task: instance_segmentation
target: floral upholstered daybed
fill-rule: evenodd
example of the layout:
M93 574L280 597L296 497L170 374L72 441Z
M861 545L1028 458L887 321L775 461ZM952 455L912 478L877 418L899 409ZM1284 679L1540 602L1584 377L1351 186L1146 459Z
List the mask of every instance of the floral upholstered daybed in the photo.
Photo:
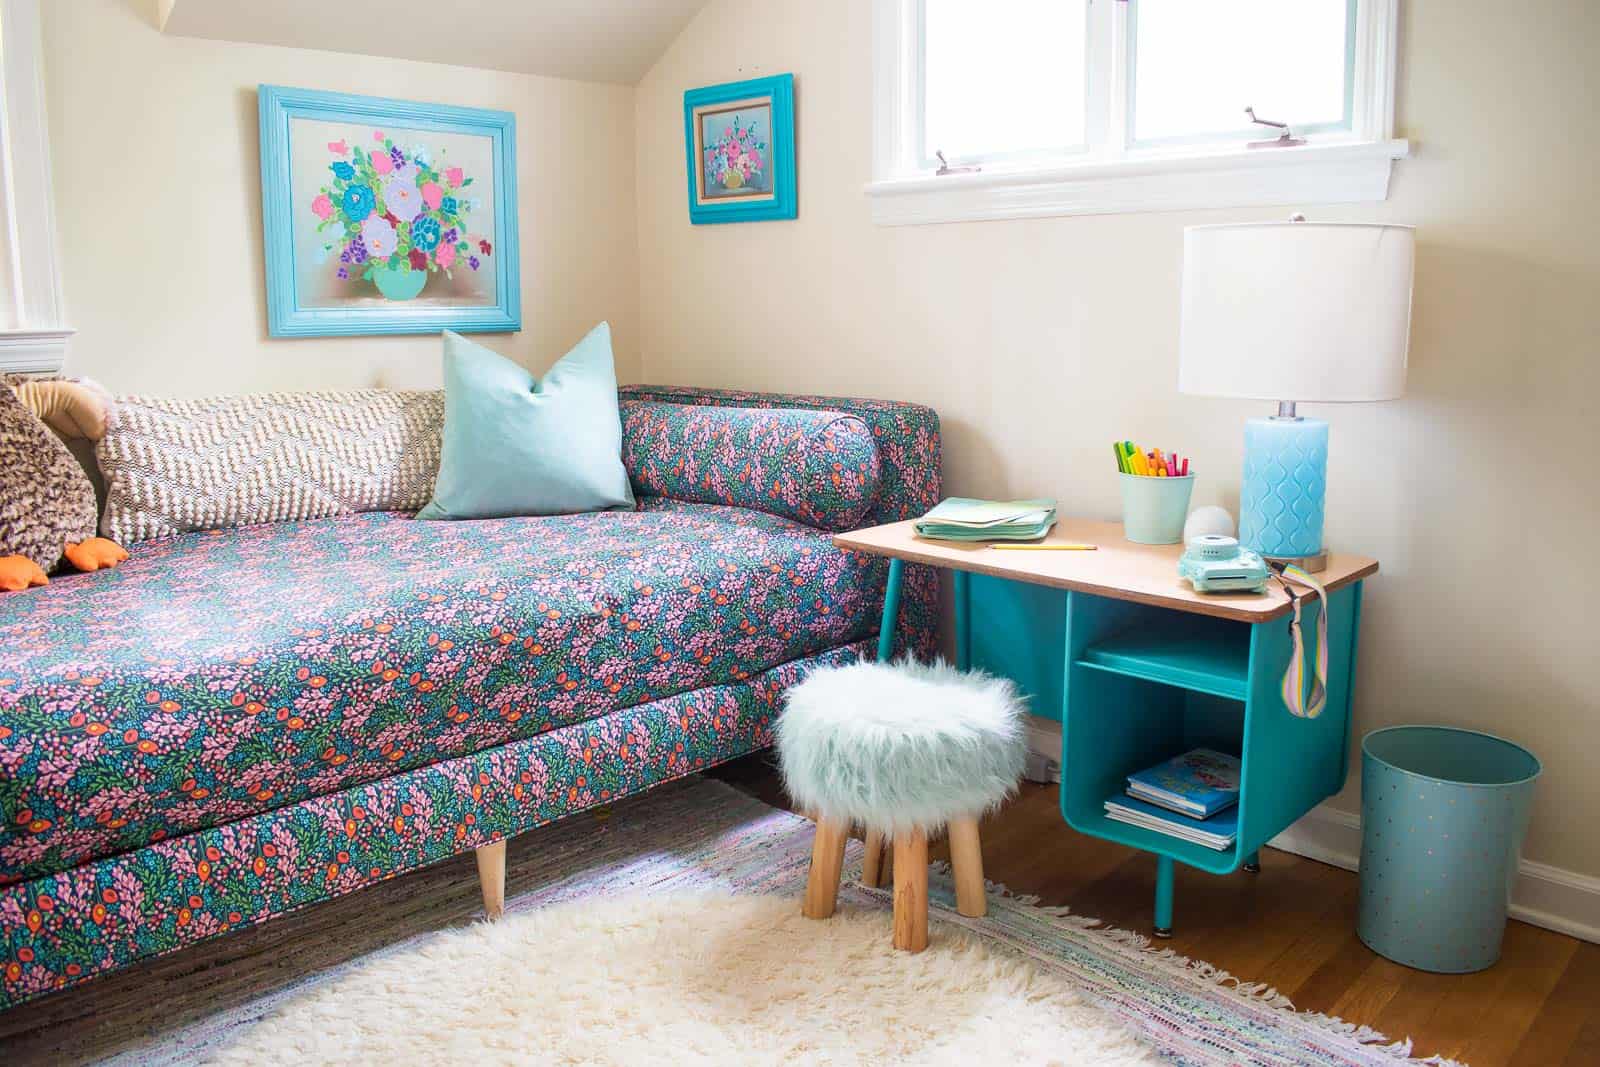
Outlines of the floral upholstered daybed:
M859 656L871 647L885 575L881 563L833 548L828 523L846 513L855 526L913 517L940 498L940 439L936 414L913 404L630 386L623 393L624 457L640 503L635 511L461 522L424 522L390 511L205 531L145 541L113 572L57 577L48 587L0 599L0 1007L380 881L768 745L779 694L814 665ZM810 473L772 462L768 443L794 439L795 425L751 412L842 412L843 423L812 435ZM907 574L901 637L923 653L933 644L935 577L919 569Z

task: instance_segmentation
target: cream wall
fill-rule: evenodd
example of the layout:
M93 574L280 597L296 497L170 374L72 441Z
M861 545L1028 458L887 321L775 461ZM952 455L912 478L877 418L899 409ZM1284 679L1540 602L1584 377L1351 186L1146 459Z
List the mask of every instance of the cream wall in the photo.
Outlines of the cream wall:
M638 377L638 339L632 88L408 61L166 36L157 32L152 0L50 0L42 5L47 94L63 273L69 322L79 331L68 348L67 371L97 378L115 391L187 394L338 387L436 385L440 377L437 336L273 340L266 335L256 85L271 83L509 110L516 115L523 331L482 336L486 344L541 370L603 318L611 321L621 379Z
M870 178L870 32L867 0L712 0L645 78L637 91L640 300L644 377L672 383L869 395L927 402L944 419L947 492L966 495L1056 494L1069 512L1115 518L1118 507L1107 442L1127 436L1194 454L1200 474L1196 501L1237 505L1243 420L1263 405L1179 396L1175 390L1181 230L1189 224L1285 217L1285 209L1091 217L896 228L873 227L861 186ZM1365 602L1356 713L1357 732L1401 721L1443 722L1489 730L1529 744L1545 761L1526 858L1600 876L1600 702L1593 676L1599 643L1587 609L1600 592L1593 560L1600 531L1600 479L1576 460L1600 456L1593 379L1600 328L1600 226L1593 199L1600 158L1589 115L1591 51L1600 40L1600 6L1572 3L1529 9L1492 0L1406 0L1399 100L1401 135L1416 139L1417 158L1398 163L1387 203L1305 208L1316 219L1405 221L1420 227L1410 374L1406 399L1388 404L1307 409L1332 421L1328 541L1382 560ZM796 73L799 220L691 228L685 206L681 92L688 87L788 71ZM1354 781L1335 805L1358 809Z

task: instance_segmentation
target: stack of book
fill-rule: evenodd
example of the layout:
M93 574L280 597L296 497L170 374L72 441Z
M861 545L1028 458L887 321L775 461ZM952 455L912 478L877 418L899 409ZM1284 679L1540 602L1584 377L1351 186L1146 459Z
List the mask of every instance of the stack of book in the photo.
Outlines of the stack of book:
M1056 501L1050 500L990 501L948 497L915 522L916 532L922 537L956 541L1028 541L1044 537L1057 520Z
M1220 851L1231 848L1237 836L1237 805L1239 790L1239 760L1233 756L1201 747L1129 776L1125 793L1111 797L1104 803L1108 819L1138 826Z

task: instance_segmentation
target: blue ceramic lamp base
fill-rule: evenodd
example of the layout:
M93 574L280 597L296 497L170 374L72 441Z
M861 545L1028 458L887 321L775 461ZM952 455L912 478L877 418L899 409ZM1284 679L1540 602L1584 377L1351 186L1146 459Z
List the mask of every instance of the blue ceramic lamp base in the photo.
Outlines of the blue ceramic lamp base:
M1249 419L1246 426L1239 529L1241 543L1271 560L1295 562L1309 570L1320 570L1325 563L1323 535L1327 459L1328 423L1317 418L1281 417Z

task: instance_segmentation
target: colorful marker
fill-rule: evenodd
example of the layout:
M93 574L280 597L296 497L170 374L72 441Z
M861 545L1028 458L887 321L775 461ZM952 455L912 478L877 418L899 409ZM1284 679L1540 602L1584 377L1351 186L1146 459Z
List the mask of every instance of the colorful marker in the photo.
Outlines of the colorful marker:
M1112 443L1114 455L1119 473L1147 477L1189 477L1189 459L1181 456L1176 451L1166 452L1158 448L1144 450L1131 441L1126 440Z

